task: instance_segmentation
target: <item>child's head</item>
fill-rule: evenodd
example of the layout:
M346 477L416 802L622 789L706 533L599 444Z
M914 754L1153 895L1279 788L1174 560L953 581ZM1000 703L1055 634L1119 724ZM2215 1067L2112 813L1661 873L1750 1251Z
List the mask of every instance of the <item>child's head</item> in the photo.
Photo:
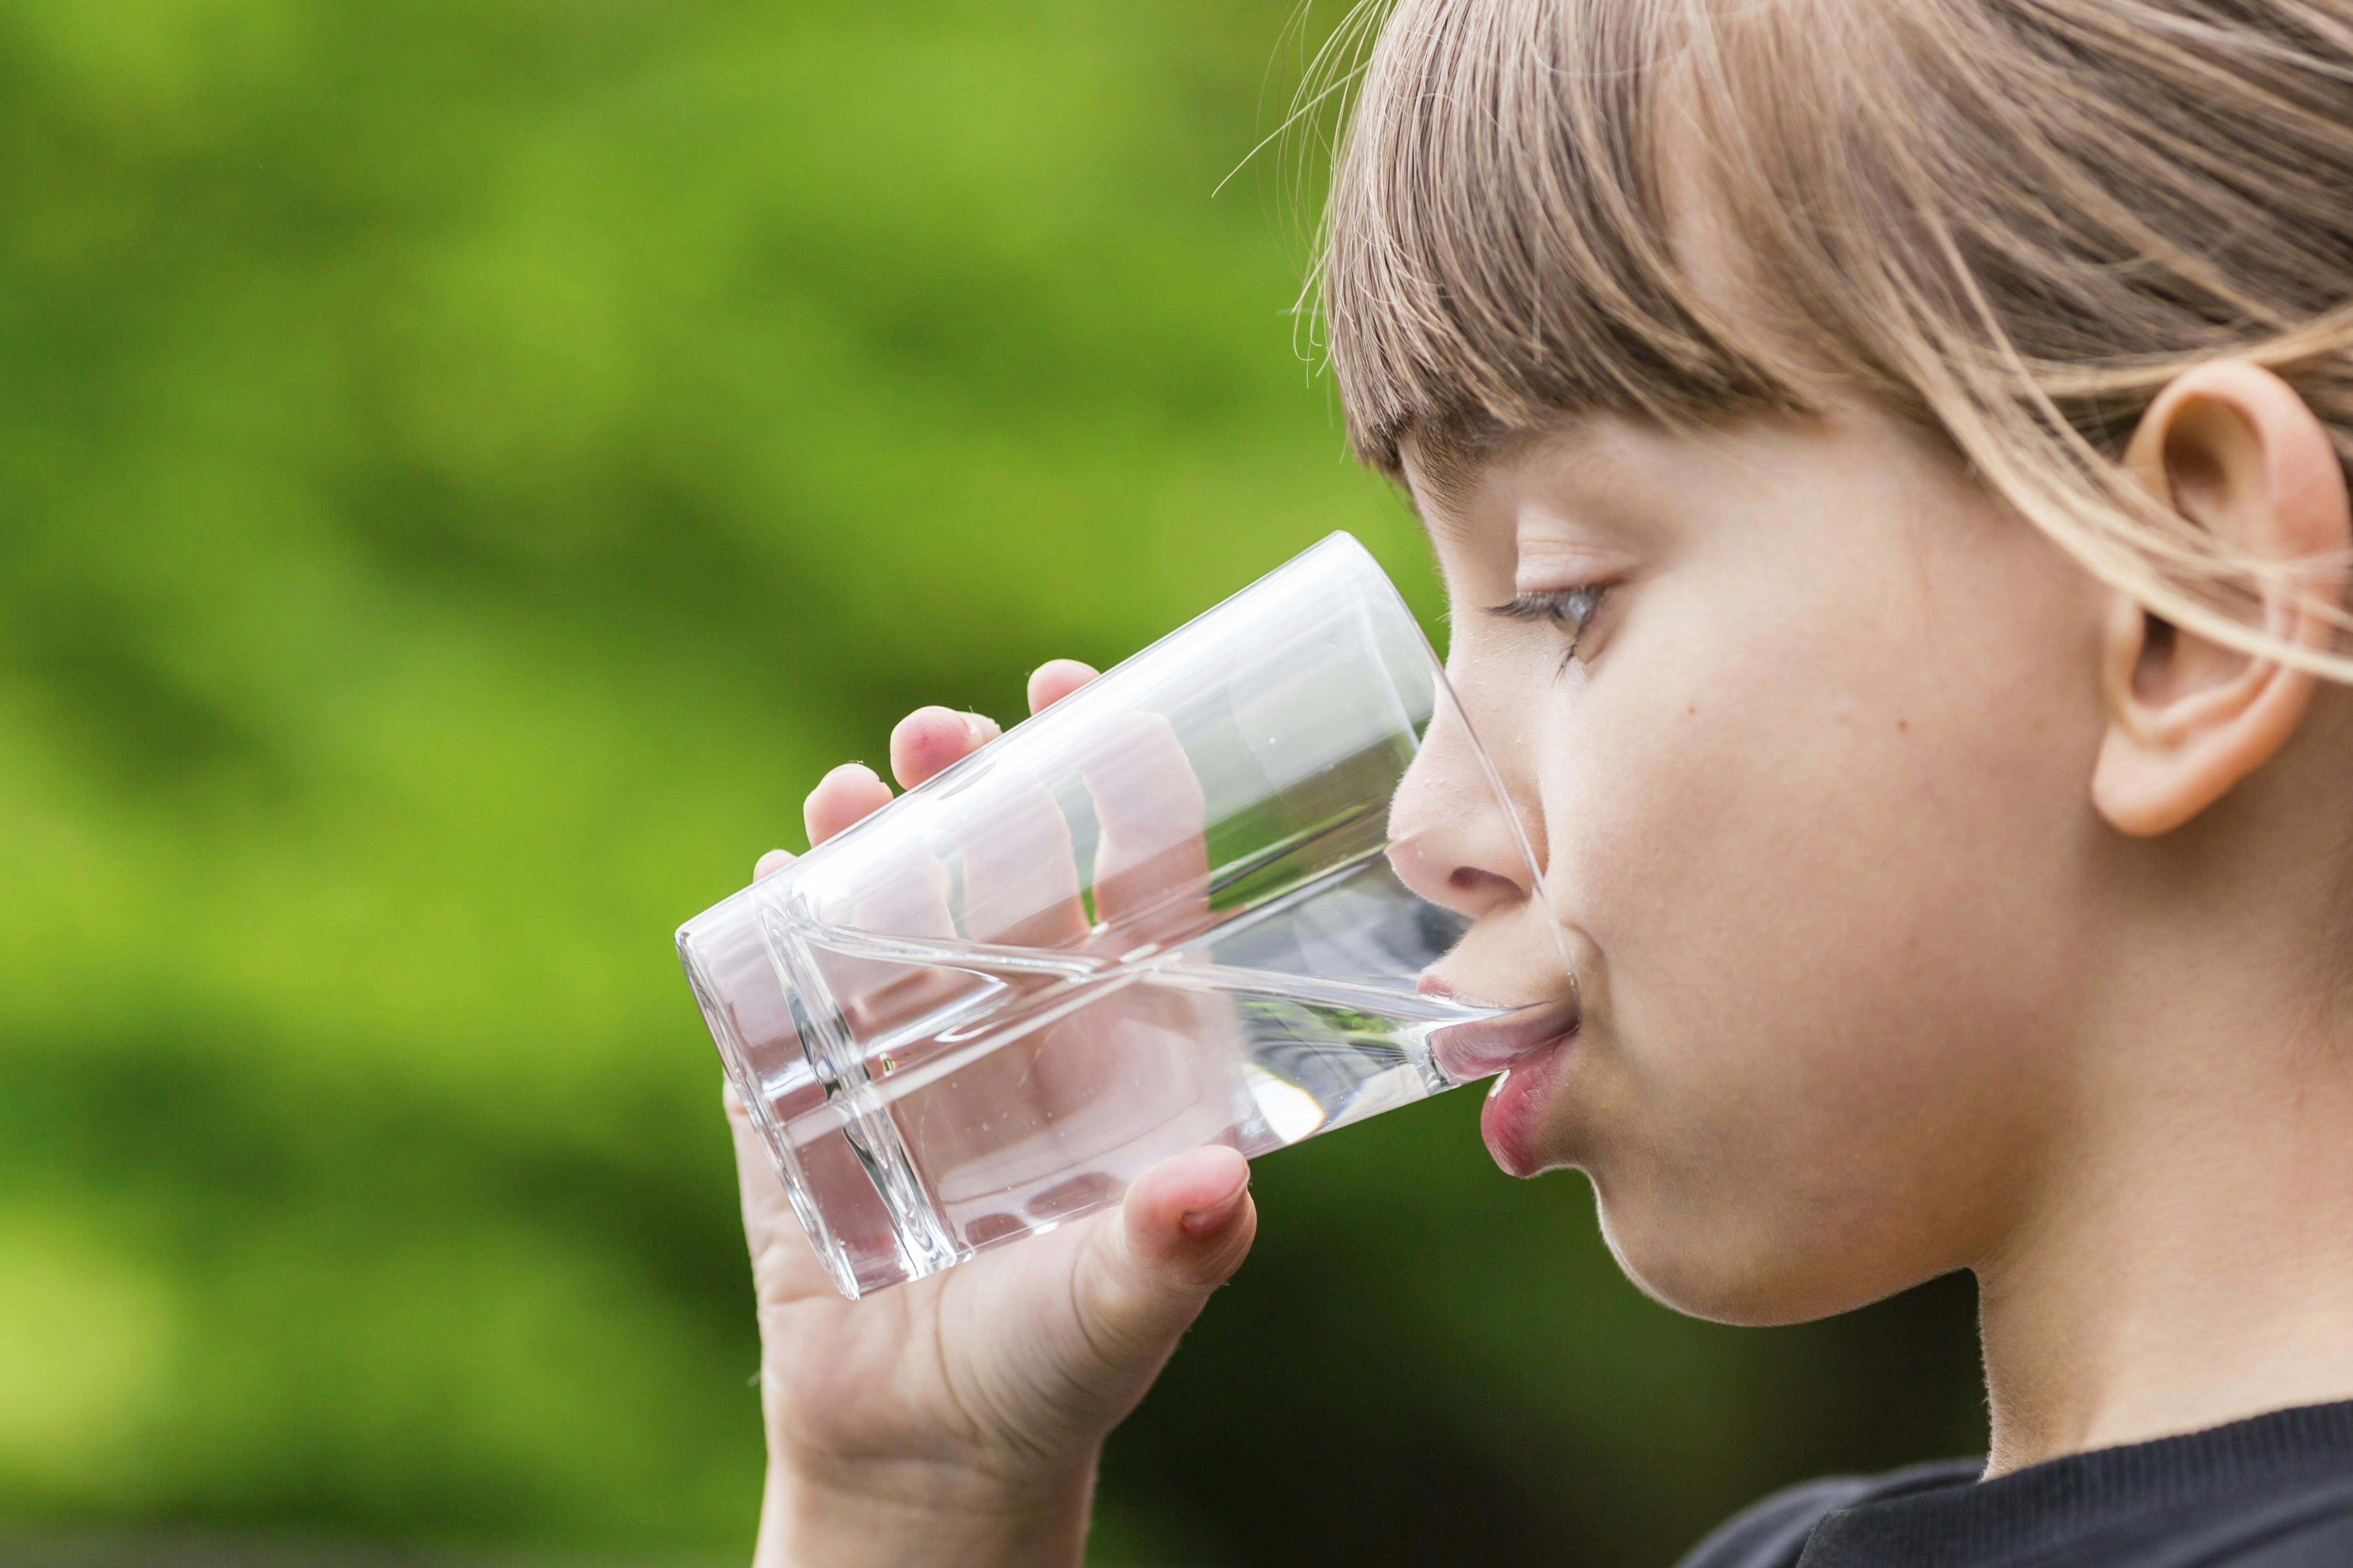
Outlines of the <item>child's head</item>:
M1593 1174L1613 1245L1639 1280L1686 1310L1759 1321L1831 1311L1997 1255L2049 1215L2072 1162L2110 1163L2104 1180L2142 1180L2147 1127L2224 1107L2294 1068L2290 1041L2228 1039L2232 1018L2332 1006L2353 938L2353 730L2340 632L2353 422L2353 5L2344 0L1402 0L1374 47L1336 173L1321 277L1331 354L1359 451L1411 486L1448 577L1457 686L1527 815L1588 1005L1581 1038L1514 1076L1489 1110L1490 1141L1515 1169L1574 1163ZM1508 897L1462 834L1457 901ZM1451 831L1436 795L1418 804L1429 834Z

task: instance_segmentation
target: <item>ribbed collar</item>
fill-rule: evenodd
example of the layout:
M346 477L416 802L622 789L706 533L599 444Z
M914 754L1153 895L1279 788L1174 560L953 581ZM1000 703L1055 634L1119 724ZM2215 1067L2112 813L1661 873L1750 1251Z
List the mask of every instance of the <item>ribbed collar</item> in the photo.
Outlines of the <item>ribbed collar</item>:
M2064 1457L1984 1481L1967 1479L1877 1499L1829 1513L1814 1527L1799 1568L1877 1568L1900 1563L1913 1568L2021 1568L2048 1561L2081 1560L2100 1550L2161 1539L2192 1520L2202 1523L2219 1501L2256 1510L2315 1479L2353 1476L2353 1401L2279 1411L2200 1432Z

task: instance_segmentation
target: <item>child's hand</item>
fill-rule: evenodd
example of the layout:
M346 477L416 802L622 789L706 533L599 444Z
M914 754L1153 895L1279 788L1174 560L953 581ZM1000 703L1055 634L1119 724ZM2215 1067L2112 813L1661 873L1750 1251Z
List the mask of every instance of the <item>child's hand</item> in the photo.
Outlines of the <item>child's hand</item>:
M1078 1563L1097 1449L1106 1433L1134 1406L1210 1292L1239 1267L1256 1229L1245 1161L1230 1147L1205 1147L1161 1163L1133 1183L1122 1206L854 1304L836 1294L789 1209L765 1148L732 1091L728 1093L763 1345L762 1391L770 1462L757 1561L764 1568L808 1563ZM931 707L909 715L892 733L891 764L902 785L912 788L996 736L988 720ZM829 837L889 801L890 790L869 770L850 764L828 774L805 805L811 842ZM1058 660L1033 675L1029 696L1034 712L1093 678L1086 666ZM757 868L765 876L790 859L775 851Z

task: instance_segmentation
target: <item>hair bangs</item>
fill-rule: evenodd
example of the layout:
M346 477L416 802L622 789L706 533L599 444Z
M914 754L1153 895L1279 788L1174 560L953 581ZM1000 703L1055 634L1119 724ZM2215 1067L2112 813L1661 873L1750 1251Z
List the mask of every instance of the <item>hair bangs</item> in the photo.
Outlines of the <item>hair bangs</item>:
M1687 41L1688 19L1673 0L1401 0L1366 64L1327 205L1319 284L1327 347L1354 446L1365 461L1395 474L1407 434L1440 447L1480 447L1570 413L1595 410L1686 418L1800 402L1708 311L1672 247L1662 107Z

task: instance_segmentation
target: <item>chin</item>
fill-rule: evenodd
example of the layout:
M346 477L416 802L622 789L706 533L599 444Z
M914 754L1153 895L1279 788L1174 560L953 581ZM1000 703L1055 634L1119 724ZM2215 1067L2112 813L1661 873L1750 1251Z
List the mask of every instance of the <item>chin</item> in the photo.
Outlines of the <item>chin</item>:
M1597 1200L1603 1237L1620 1268L1643 1294L1686 1316L1735 1326L1770 1327L1812 1321L1858 1308L1903 1288L1908 1280L1877 1289L1862 1282L1826 1232L1758 1223L1754 1216L1730 1213L1696 1214L1689 1202L1647 1205L1613 1201L1597 1179Z

